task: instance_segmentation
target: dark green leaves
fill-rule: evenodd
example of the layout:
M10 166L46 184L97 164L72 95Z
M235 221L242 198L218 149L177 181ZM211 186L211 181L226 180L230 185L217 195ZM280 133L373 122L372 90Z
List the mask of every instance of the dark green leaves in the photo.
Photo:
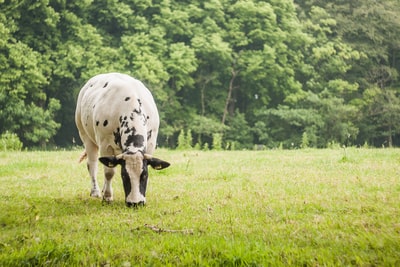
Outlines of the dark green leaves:
M236 144L236 148L260 144L272 147L282 142L300 144L305 132L308 146L325 146L327 142L362 144L366 141L376 145L383 143L400 144L396 136L400 131L392 114L396 112L399 95L400 43L400 3L396 0L375 1L371 0L340 1L309 0L305 1L277 0L266 1L220 0L193 1L147 0L54 1L41 0L37 1L11 1L2 4L0 18L0 133L10 130L15 131L24 143L37 146L53 141L60 145L70 145L73 138L79 140L73 120L76 96L81 85L90 77L101 72L122 72L130 74L143 81L152 91L160 111L161 125L159 144L163 146L174 146L181 129L192 130L198 144L210 142L210 136L216 133L221 134L223 142Z

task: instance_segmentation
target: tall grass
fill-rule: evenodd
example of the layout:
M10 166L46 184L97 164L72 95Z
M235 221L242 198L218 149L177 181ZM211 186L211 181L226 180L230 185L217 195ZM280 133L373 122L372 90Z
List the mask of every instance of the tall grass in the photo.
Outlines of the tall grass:
M94 266L133 266L137 265L172 266L317 266L321 265L334 266L400 266L400 149L360 149L350 148L345 151L329 149L323 150L229 151L179 151L157 150L157 156L172 163L170 168L160 171L151 171L146 207L132 210L125 206L122 184L119 174L114 179L115 200L111 205L89 197L90 183L85 164L77 164L80 151L54 152L0 152L0 266ZM102 184L102 169L99 169L99 176Z

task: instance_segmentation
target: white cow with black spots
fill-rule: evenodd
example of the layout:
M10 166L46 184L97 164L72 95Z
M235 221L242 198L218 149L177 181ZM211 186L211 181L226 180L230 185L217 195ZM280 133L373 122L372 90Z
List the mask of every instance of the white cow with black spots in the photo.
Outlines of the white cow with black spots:
M148 174L147 164L158 170L170 166L168 162L152 157L156 144L159 126L159 118L158 111L151 93L141 82L127 75L118 73L109 73L95 76L86 83L81 90L78 97L75 118L76 124L82 141L85 147L85 151L82 155L80 161L87 157L87 166L92 182L91 197L101 197L96 175L98 154L100 152L100 160L104 165L104 173L105 177L104 186L102 191L104 201L113 201L113 193L111 182L115 172L114 167L121 164L121 171L127 206L145 205L146 200L145 195L147 186Z

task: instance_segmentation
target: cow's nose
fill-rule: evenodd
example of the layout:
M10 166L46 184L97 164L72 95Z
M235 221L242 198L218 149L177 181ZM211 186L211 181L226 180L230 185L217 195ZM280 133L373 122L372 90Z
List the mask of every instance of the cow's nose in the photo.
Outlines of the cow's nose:
M141 201L137 203L130 202L126 202L127 207L132 207L134 208L143 207L145 206L145 202L143 201Z

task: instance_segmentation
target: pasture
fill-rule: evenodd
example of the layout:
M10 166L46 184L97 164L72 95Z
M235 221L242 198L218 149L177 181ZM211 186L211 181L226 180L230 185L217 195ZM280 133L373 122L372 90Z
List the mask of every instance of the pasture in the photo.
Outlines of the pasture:
M90 197L90 182L85 163L76 163L82 150L50 152L0 152L0 266L212 266L400 266L400 149L349 149L242 151L182 151L158 150L154 155L172 163L170 167L161 171L150 170L146 207L131 210L125 206L122 182L118 171L113 183L115 199L111 205ZM101 188L103 183L102 168L98 168Z

